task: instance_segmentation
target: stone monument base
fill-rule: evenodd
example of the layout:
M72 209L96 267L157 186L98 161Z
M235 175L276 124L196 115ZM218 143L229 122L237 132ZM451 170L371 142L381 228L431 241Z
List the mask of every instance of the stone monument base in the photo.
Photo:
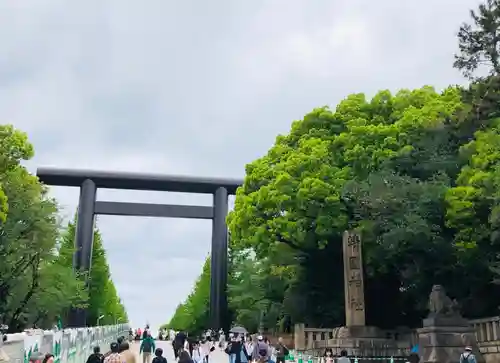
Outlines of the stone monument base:
M371 326L347 326L340 328L339 334L339 338L348 339L346 338L369 339L381 339L385 338L384 334L379 328Z
M347 327L341 327L334 330L333 338L327 341L325 346L324 342L317 342L316 349L321 349L320 355L326 347L332 348L334 355L340 355L342 350L347 351L348 355L358 357L358 363L368 363L373 362L373 357L395 357L406 356L409 350L405 341L401 345L391 337L387 337L385 332L376 327L368 326L351 326Z
M460 361L460 356L464 351L465 346L471 347L478 363L484 363L485 361L479 349L475 336L475 332L473 328L456 320L455 318L440 317L438 318L432 318L424 319L424 328L418 329L419 347L422 363L455 363ZM443 326L452 322L458 323L454 326ZM444 321L449 318L451 321Z
M460 316L441 316L437 315L437 316L428 317L423 320L423 327L430 327L434 326L447 327L468 327L470 326L467 320Z

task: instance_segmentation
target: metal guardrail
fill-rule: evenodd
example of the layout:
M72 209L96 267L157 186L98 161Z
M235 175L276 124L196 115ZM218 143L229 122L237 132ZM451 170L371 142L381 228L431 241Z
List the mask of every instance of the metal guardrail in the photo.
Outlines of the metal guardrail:
M354 356L347 356L351 361L353 363L359 363L359 361L374 361L381 362L383 361L388 363L403 362L407 362L407 357L364 357ZM323 357L317 357L309 355L306 355L307 359L306 360L300 352L296 357L295 352L290 352L286 360L287 362L294 363L324 363ZM334 356L334 362L337 360Z

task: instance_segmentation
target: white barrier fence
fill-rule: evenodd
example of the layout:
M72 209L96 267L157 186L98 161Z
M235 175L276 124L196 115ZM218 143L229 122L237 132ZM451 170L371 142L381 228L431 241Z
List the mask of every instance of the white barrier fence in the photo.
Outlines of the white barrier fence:
M51 353L55 356L54 363L84 363L93 350L93 347L100 346L103 353L109 350L109 346L111 342L116 340L119 336L127 336L129 328L128 324L119 324L121 325L104 326L89 328L66 329L58 331L28 330L22 333L10 334L7 335L7 341L3 343L0 353L0 362L6 361L10 363L29 363L30 358L34 352Z

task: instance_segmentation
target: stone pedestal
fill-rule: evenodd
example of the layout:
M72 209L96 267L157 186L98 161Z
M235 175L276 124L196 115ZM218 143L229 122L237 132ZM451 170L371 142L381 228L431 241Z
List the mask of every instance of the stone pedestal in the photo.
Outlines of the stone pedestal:
M418 329L419 347L422 363L454 363L459 362L462 353L467 345L471 347L478 363L484 363L485 361L479 350L473 327L469 326L463 318L459 317L436 317L423 320L423 328Z
M384 335L379 328L371 326L346 326L339 329L339 338L346 339L354 338L355 339L379 339L384 338Z
M305 334L305 325L302 323L296 323L294 327L294 346L296 351L303 351L306 349Z

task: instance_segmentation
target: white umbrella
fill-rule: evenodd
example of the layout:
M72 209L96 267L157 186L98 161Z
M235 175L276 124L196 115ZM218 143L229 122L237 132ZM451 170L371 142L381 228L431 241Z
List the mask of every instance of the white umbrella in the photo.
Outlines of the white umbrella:
M230 331L231 333L240 334L246 334L248 333L246 329L245 328L240 326L235 326L237 327L233 327Z

